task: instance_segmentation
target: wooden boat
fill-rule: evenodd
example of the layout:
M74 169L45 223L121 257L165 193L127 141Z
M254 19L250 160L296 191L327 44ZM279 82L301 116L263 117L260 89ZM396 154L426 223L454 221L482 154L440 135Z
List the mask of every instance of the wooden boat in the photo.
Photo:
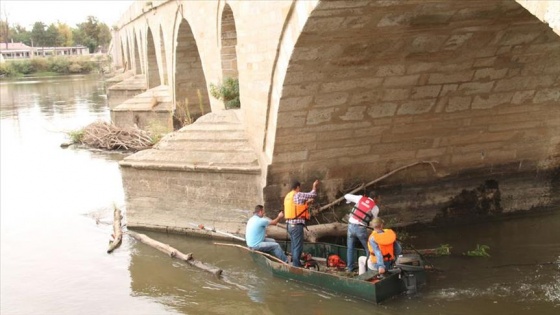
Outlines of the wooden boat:
M303 252L311 255L318 266L318 270L303 268L299 268L283 262L274 256L266 253L255 251L240 245L234 245L248 251L256 263L263 268L270 271L275 277L291 280L318 287L324 290L365 300L370 302L377 303L405 292L411 293L416 292L417 287L425 283L426 278L424 268L424 264L419 255L413 254L407 254L399 257L395 267L382 277L373 271L369 271L359 276L342 271L327 267L326 263L328 255L335 254L346 261L347 247L340 245L325 243L304 243ZM285 251L290 252L290 241L279 243ZM362 249L356 249L354 257L364 256L366 252Z

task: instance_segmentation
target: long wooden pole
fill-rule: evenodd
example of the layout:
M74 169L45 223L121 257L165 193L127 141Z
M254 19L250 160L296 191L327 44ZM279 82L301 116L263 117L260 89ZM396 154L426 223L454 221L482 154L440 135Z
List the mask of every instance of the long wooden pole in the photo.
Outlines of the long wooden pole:
M401 171L420 164L430 164L434 172L436 172L434 165L438 161L419 161L401 167L394 170L376 179L365 184L360 185L359 187L347 193L353 194L380 181L389 177ZM319 208L318 213L322 212L338 204L345 199L343 196L326 205Z
M204 230L219 234L233 238L241 241L245 241L245 239L243 238L230 233L218 230L214 228L207 227L202 224L197 224L190 222L189 221L189 225L196 227L197 227L200 229L204 229Z
M127 234L131 236L137 240L167 254L168 255L173 258L176 258L196 267L211 273L217 276L221 275L222 269L212 266L200 261L194 260L191 253L185 254L181 252L167 244L165 244L150 238L148 236L128 230Z

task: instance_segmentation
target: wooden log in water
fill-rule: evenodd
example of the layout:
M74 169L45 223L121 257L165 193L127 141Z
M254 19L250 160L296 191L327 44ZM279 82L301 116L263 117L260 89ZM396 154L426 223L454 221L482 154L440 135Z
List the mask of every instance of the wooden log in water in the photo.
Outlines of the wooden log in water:
M127 233L128 234L135 239L160 251L165 253L171 257L179 259L205 271L209 272L217 276L221 275L222 270L216 267L212 266L200 261L194 260L191 253L185 254L181 252L167 244L162 243L153 239L152 239L144 234L137 233L129 230Z
M307 229L304 229L304 241L315 243L322 237L329 236L346 236L347 232L347 224L336 222L330 223L315 225L307 226ZM280 240L289 239L285 224L277 224L277 226L269 226L267 229L267 236L275 239Z
M113 240L109 243L109 247L106 253L110 253L120 245L122 241L122 234L121 221L123 217L122 218L121 210L116 207L114 207L114 211L113 232Z

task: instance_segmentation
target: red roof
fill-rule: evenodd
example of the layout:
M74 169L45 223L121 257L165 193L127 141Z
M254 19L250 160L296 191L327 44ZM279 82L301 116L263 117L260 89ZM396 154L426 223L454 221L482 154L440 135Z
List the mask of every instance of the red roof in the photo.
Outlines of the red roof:
M6 43L0 43L0 47L2 50L28 50L32 49L32 47L26 45L20 42L21 43L8 43L8 45L7 49L6 48Z

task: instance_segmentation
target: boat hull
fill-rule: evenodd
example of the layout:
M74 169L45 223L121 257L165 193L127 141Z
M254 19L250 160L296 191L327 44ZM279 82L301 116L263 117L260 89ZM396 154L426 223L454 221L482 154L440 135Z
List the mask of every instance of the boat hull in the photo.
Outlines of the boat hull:
M331 273L296 267L284 263L270 255L256 251L249 250L254 261L261 267L271 272L274 276L284 279L297 281L306 284L328 291L365 300L370 302L377 303L410 290L408 286L410 277L414 277L415 281L425 281L425 275L423 271L415 272L412 274L399 270L386 276L379 280L371 281L362 280L357 277L342 276L335 273ZM315 257L325 258L330 254L336 254L342 257L346 256L346 247L338 245L322 243L305 243L303 252L310 253ZM284 249L289 248L289 244L281 243Z

